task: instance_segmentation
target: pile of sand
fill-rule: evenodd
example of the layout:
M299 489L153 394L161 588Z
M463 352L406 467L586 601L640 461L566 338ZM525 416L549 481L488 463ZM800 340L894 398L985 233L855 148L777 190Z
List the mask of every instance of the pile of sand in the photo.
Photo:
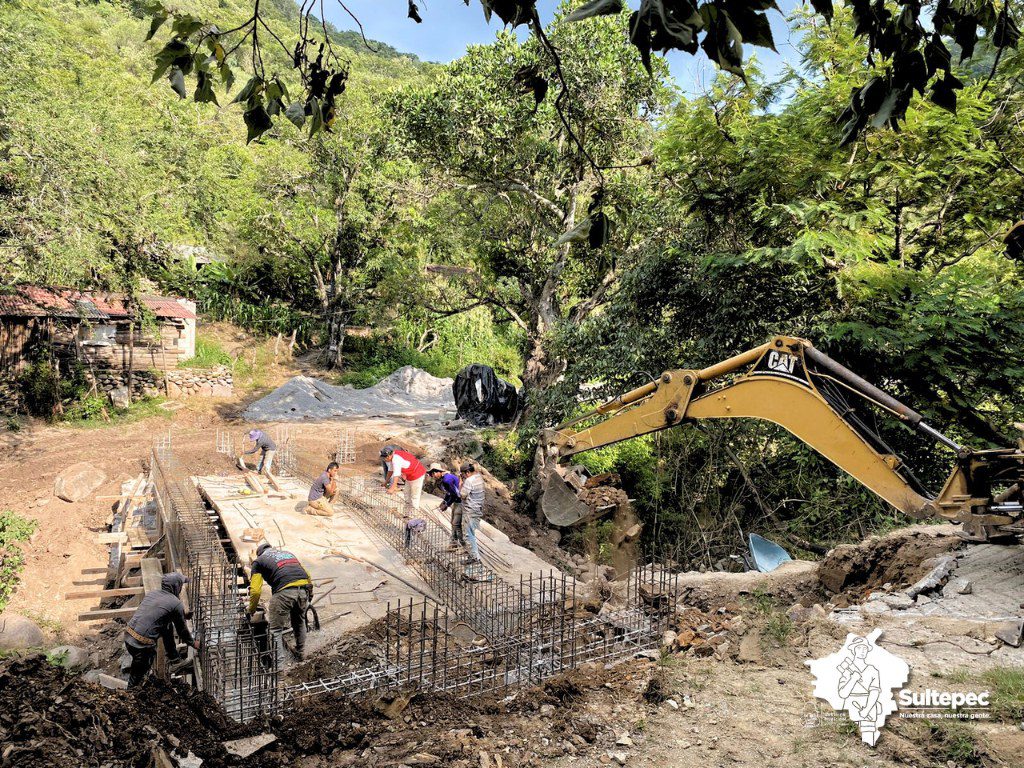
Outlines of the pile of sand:
M356 389L350 386L335 386L313 378L298 375L247 408L243 414L244 418L251 421L319 420L350 416L375 417L436 417L442 409L455 409L452 387L453 379L439 378L412 366L406 366L397 370L368 389Z

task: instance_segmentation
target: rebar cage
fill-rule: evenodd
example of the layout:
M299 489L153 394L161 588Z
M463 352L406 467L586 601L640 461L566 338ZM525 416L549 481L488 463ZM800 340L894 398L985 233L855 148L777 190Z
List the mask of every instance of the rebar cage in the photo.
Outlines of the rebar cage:
M277 656L262 647L243 608L239 563L223 546L215 515L209 512L187 470L174 456L168 438L153 449L151 471L154 497L161 515L171 557L171 566L190 578L187 587L193 631L201 646L197 654L197 685L219 702L230 717L243 722L278 711L281 702Z

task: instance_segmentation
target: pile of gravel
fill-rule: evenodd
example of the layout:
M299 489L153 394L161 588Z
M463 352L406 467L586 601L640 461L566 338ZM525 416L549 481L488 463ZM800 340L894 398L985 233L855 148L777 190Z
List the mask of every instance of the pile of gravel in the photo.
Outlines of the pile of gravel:
M356 389L350 386L335 386L310 377L297 376L247 408L243 414L244 418L251 421L284 421L317 420L351 416L374 417L435 417L444 409L455 409L452 387L453 379L439 378L413 366L404 366L367 389Z

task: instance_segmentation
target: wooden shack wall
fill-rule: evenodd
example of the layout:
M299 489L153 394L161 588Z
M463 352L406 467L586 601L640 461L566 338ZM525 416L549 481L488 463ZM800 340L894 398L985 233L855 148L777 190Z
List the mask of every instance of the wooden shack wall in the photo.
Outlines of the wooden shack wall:
M30 360L33 348L41 341L41 336L45 334L43 327L44 321L38 318L1 317L0 322L0 375L14 375L23 370Z
M174 369L180 361L184 359L184 350L179 347L179 341L184 335L184 321L167 320L159 322L155 329L135 329L132 351L129 338L129 323L125 321L117 322L113 344L105 345L83 344L82 348L85 358L95 367L127 370L131 358L134 370L152 370L161 371Z

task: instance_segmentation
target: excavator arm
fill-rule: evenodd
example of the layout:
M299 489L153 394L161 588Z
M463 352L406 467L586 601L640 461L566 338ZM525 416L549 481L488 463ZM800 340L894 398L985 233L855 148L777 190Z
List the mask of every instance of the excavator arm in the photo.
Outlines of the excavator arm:
M1024 456L1018 449L976 452L963 448L925 423L920 415L817 350L805 339L780 336L761 346L704 369L667 371L657 380L618 397L581 416L542 433L546 475L541 505L550 522L568 526L593 515L575 496L581 481L567 483L559 464L576 454L696 420L746 418L759 419L779 424L900 511L918 519L938 516L963 523L970 538L989 540L1020 517ZM909 427L956 451L958 462L938 497L931 496L892 450L858 417L846 398L853 395L869 401ZM1000 495L992 493L995 485L1004 486Z

